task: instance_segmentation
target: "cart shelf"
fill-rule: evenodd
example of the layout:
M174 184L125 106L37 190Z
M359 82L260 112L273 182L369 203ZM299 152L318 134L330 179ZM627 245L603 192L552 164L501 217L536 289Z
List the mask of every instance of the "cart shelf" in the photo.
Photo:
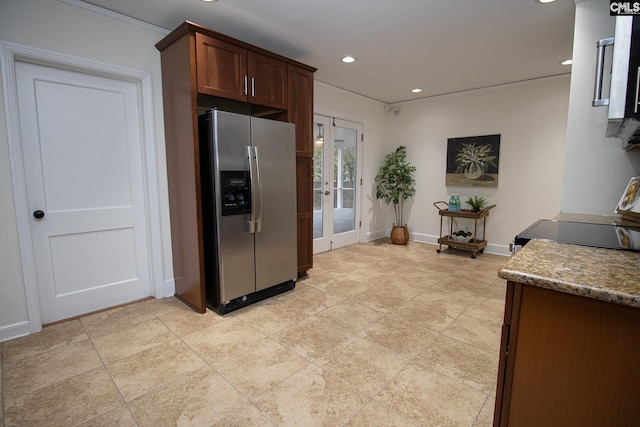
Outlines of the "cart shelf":
M447 202L440 201L433 204L439 210L440 220L440 236L438 240L439 247L436 252L441 253L442 245L463 250L471 251L471 258L476 258L476 253L483 253L487 243L485 235L486 231L486 219L491 209L496 206L495 204L486 207L478 212L474 212L470 210L454 211L449 211ZM453 234L453 220L450 219L449 233L443 236L443 217L458 218L466 218L474 220L474 228L473 239L467 242L461 242L454 239ZM479 219L483 219L482 239L476 239ZM445 205L446 209L440 207L439 205Z

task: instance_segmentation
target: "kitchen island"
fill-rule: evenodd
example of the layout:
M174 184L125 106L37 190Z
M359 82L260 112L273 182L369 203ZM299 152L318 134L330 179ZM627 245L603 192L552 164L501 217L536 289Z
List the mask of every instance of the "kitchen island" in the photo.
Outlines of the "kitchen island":
M500 269L498 276L508 281L501 346L494 422L494 426L567 426L640 425L640 412L637 408L640 397L640 252L596 248L536 240L532 240Z

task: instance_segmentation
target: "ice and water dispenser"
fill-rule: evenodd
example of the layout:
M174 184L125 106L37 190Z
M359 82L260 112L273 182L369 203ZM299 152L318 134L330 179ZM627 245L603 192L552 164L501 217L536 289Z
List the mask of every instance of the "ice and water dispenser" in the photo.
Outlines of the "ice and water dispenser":
M221 180L222 216L251 213L251 187L249 171L221 171Z

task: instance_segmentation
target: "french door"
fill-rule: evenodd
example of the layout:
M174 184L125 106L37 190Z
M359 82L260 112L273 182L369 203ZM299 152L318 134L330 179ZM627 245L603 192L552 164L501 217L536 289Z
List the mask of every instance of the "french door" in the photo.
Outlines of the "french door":
M319 115L314 115L314 177L313 212L314 237L313 250L315 254L359 242L360 212L360 157L362 128L361 124Z

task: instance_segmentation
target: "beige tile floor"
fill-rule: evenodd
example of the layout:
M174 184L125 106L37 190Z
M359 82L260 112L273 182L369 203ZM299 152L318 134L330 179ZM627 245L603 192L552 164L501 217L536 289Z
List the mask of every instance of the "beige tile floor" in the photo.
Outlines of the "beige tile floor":
M213 313L197 314L176 299L150 300L48 327L38 334L1 343L2 400L0 426L202 426L490 426L492 421L505 284L496 274L506 257L484 254L473 260L464 252L436 253L435 246L417 243L399 247L383 240L348 247L315 256L309 276L299 282L294 290L222 317Z

